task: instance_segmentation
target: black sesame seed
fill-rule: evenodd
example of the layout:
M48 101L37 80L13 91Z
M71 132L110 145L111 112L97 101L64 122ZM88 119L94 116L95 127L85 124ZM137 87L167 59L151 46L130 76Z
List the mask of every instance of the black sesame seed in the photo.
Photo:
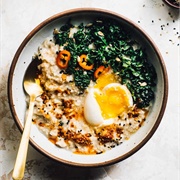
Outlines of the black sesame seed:
M69 119L66 124L68 125L70 121Z
M102 154L103 152L101 150L100 152L96 152L96 154Z

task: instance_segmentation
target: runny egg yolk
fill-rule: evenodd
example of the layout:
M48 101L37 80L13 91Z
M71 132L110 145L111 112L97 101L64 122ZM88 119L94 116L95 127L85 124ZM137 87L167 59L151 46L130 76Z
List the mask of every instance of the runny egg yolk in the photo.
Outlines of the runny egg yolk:
M107 85L111 83L113 83L117 82L117 79L113 73L108 73L104 74L100 75L100 76L96 81L96 85L93 87L98 89L101 90Z
M128 107L132 105L132 99L131 94L127 88L119 83L118 82L117 78L114 73L110 72L103 74L97 79L96 83L97 84L93 87L99 89L101 93L95 93L95 98L99 105L104 119L114 118L121 114L122 112L126 112L128 108Z
M123 113L121 112L125 112L129 109L128 108L132 103L131 96L129 92L127 92L127 88L124 86L117 83L112 83L104 87L101 93L95 92L94 94L97 101L99 105L104 119L114 118L121 114Z

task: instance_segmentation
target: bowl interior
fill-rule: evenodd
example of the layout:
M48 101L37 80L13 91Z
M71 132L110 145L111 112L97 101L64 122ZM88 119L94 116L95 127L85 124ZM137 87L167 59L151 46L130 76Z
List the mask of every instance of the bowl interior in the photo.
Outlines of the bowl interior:
M156 69L157 75L157 85L155 95L155 99L153 103L153 107L143 126L128 140L119 146L105 153L97 155L82 155L74 154L66 150L58 148L53 144L39 131L35 125L32 125L32 128L30 137L30 141L33 146L42 153L53 159L70 165L87 167L108 165L122 160L133 154L145 144L153 134L159 125L165 109L167 98L167 76L165 67L161 55L149 37L136 25L131 21L121 16L114 13L103 10L95 9L76 9L55 15L43 22L32 31L25 39L20 46L15 55L12 63L9 75L8 91L9 95L9 100L12 113L17 124L21 131L23 130L25 113L27 108L26 99L22 84L25 71L32 59L32 57L37 50L37 47L43 42L45 38L53 36L52 35L54 27L59 29L59 27L70 19L73 24L78 24L82 22L87 23L95 19L100 18L116 19L127 31L131 32L132 36L146 48L149 59Z

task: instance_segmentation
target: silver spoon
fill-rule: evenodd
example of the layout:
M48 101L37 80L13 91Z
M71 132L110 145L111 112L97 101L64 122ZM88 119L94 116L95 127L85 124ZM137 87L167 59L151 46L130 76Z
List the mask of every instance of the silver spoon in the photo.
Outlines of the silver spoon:
M34 103L37 96L41 95L43 92L43 91L37 79L36 79L39 72L37 66L42 62L37 59L34 59L30 64L28 67L24 76L23 85L26 92L29 95L30 99L28 113L26 119L24 128L19 147L13 172L12 177L15 180L20 180L23 178L25 169L26 160L28 147L29 141L30 132L31 128L33 111L34 107Z

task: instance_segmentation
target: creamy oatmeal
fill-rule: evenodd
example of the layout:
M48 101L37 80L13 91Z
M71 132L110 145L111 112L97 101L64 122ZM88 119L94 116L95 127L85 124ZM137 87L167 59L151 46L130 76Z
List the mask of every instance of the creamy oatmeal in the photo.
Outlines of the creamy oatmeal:
M129 139L131 135L137 131L143 124L147 116L150 104L143 106L142 102L144 103L146 99L142 100L140 96L134 96L135 90L132 89L133 86L129 86L130 80L121 76L114 66L105 59L105 56L101 64L95 61L87 62L97 48L98 45L90 41L88 47L90 52L84 51L83 53L75 54L68 45L71 43L67 41L67 42L58 43L57 39L57 35L63 39L59 30L55 29L54 34L55 38L47 38L38 49L38 51L35 55L34 60L41 60L42 62L39 66L41 73L39 76L40 83L44 91L42 95L36 98L35 107L33 117L33 122L37 125L41 132L45 134L50 141L60 148L64 148L75 153L88 154L99 154L104 152L119 145L124 141ZM126 67L132 58L124 50L120 57L115 54L114 63L121 63L122 69ZM70 28L69 34L68 38L76 43L76 37L81 27L76 26ZM140 89L144 90L149 83L142 76L142 81L138 80L137 85ZM98 30L97 33L101 38L105 36L104 32ZM113 48L113 44L107 44L106 51ZM92 26L92 24L88 24L88 28ZM75 66L70 63L76 62ZM134 77L137 75L133 71ZM137 51L135 47L133 51ZM87 59L88 52L90 54ZM74 69L69 69L74 66ZM125 80L129 82L125 83L124 84Z

